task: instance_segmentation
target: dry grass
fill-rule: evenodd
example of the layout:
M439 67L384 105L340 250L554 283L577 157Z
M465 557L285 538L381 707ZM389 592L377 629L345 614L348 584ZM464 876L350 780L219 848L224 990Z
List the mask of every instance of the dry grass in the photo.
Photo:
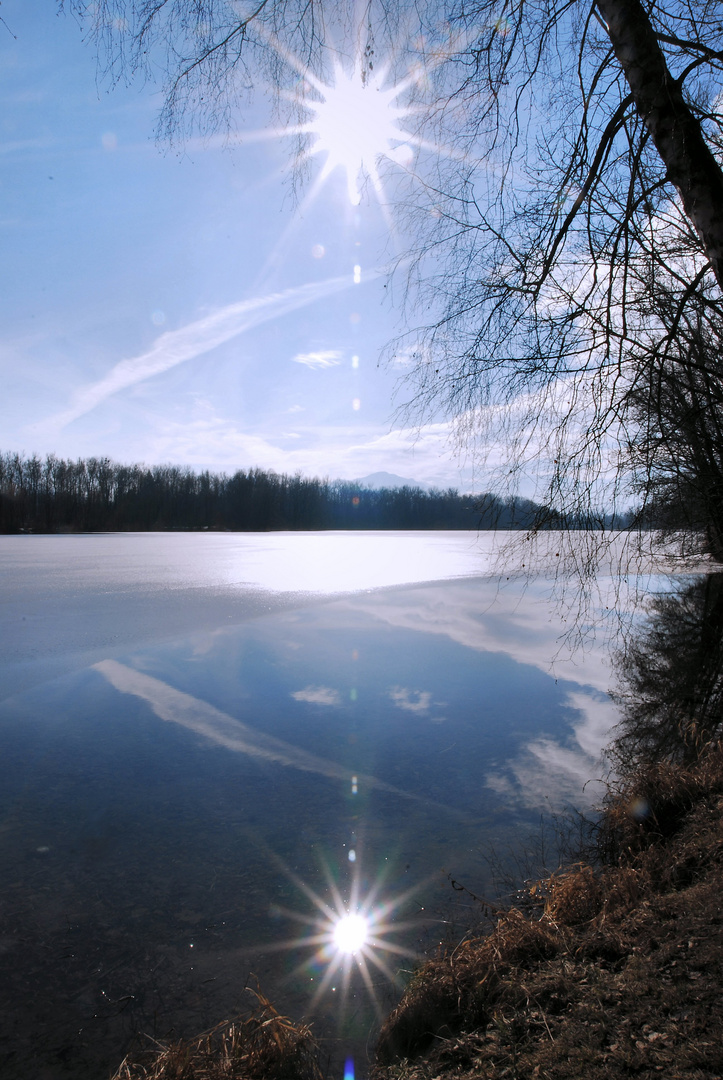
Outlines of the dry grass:
M610 791L605 802L598 841L598 849L603 862L615 864L627 862L639 852L673 837L686 821L692 809L702 798L723 794L723 749L719 743L708 747L695 764L687 767L667 762L646 765L640 768L629 778Z
M513 968L521 968L554 955L557 950L555 935L548 926L540 922L533 922L517 911L513 910L500 915L493 933L481 939L466 940L449 955L441 955L425 964L412 981L401 1002L384 1023L377 1048L377 1061L386 1063L399 1057L407 1057L424 1049L436 1038L446 1037L460 1028L469 1029L489 1022L504 986L504 979Z
M279 1014L261 992L256 990L257 1006L250 1015L220 1024L195 1038L164 1045L155 1044L153 1048L131 1060L126 1058L115 1074L112 1080L323 1080L319 1063L319 1049L309 1027L295 1024Z
M595 868L580 863L537 884L531 891L545 902L533 916L513 910L502 915L491 932L427 963L416 975L400 1004L383 1025L373 1077L377 1080L462 1080L503 1077L548 1080L621 1080L632 1075L680 1080L719 1080L723 1075L723 846L723 752L720 747L709 749L693 767L662 765L644 769L608 797L600 830L601 863Z

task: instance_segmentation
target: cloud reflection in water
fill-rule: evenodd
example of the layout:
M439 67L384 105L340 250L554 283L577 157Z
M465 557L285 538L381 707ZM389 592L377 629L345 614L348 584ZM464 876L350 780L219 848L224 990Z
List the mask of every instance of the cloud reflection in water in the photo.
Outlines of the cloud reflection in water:
M208 703L176 689L159 679L145 674L109 658L92 666L118 691L136 696L147 702L159 719L177 724L228 749L306 772L315 773L352 784L352 790L360 784L406 799L429 804L429 800L368 775L360 773L353 774L348 768L259 731L224 713Z
M602 750L609 740L610 729L619 721L619 712L607 695L610 679L610 668L606 648L593 640L585 654L567 655L560 648L560 636L565 630L551 605L545 583L527 582L503 587L495 579L455 582L345 599L334 606L354 619L361 611L392 627L445 637L476 652L501 653L521 664L531 665L555 678L577 684L567 692L563 704L578 716L571 722L572 738L565 743L546 735L528 742L515 757L485 777L488 787L529 807L593 803L599 793L588 781L600 775ZM391 686L389 696L399 708L425 715L431 703L431 692Z

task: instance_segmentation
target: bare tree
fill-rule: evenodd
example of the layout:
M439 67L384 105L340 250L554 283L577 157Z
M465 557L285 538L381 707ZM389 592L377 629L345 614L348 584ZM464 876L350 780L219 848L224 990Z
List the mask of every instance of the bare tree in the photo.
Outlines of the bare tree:
M654 297L655 316L668 331L646 351L638 347L630 361L636 374L625 404L626 467L631 471L633 488L640 494L641 503L637 513L640 523L680 535L681 546L692 553L704 551L723 563L723 323L713 308L690 302L682 312L673 298L663 295Z
M159 119L158 135L165 139L232 131L254 93L264 88L273 92L277 104L284 100L294 112L294 89L298 87L300 73L328 73L330 60L340 54L353 61L360 53L368 69L374 68L375 35L381 35L388 48L391 44L397 4L376 0L368 5L337 4L324 0L57 0L60 10L68 9L87 26L88 38L97 51L101 76L113 82L137 77L163 81L164 103Z
M461 439L498 471L505 490L525 476L539 499L575 516L625 504L631 498L627 455L619 453L635 398L639 356L662 356L693 309L720 318L723 280L723 94L723 20L717 0L378 0L339 5L315 0L64 0L87 23L112 75L163 67L167 86L161 133L230 125L261 70L278 89L288 88L302 67L323 74L334 49L361 57L368 72L385 49L425 73L426 105L417 134L452 151L449 155L421 151L402 203L414 242L402 261L412 300L425 315L390 352L406 365L402 410L420 420L446 413ZM651 298L664 294L671 317L662 318Z
M576 514L629 502L628 458L622 454L640 356L663 356L692 308L720 317L723 177L721 170L723 27L718 4L664 0L643 5L637 0L536 0L496 5L480 2L458 7L456 25L487 28L437 76L437 128L471 150L466 164L439 162L435 182L427 184L427 204L411 211L420 239L411 276L418 296L436 312L403 343L416 360L408 374L407 408L423 416L442 406L456 424L461 438L472 442L508 483L521 475L537 483L537 497ZM663 293L672 316L662 320L653 299Z

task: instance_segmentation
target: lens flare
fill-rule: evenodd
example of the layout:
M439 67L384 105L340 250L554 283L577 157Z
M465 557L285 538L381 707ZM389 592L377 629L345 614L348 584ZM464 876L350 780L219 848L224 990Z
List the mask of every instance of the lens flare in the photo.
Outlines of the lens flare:
M309 1006L312 1013L327 994L336 994L342 1016L351 997L365 990L379 1020L385 1015L377 988L379 978L401 989L404 984L400 963L418 959L418 951L392 939L398 935L414 931L415 938L429 922L416 896L427 888L436 875L417 883L404 892L384 898L386 878L391 868L385 859L385 868L370 876L362 870L362 851L355 848L353 866L349 876L339 868L334 874L327 863L322 862L323 875L326 880L326 889L319 893L280 860L274 859L283 872L311 902L317 912L308 914L277 906L277 913L303 925L303 932L264 948L276 951L302 951L305 955L294 971L306 976L313 991ZM400 919L401 910L411 907L417 910Z
M429 152L434 156L460 156L458 151L426 138L418 131L419 122L412 118L422 116L423 108L418 99L428 86L430 72L463 48L465 39L451 33L447 44L421 55L398 81L393 81L393 55L372 69L363 40L363 26L357 25L355 34L359 44L353 58L336 53L330 57L330 68L324 77L316 73L303 61L270 35L267 43L299 77L296 89L283 95L294 102L299 122L243 133L244 142L261 141L289 136L301 137L297 161L320 155L324 161L298 212L315 199L332 173L344 173L349 203L357 207L368 184L375 192L390 230L394 234L394 225L380 167L383 160L408 173L417 174L419 153ZM311 253L319 259L325 249L316 244Z

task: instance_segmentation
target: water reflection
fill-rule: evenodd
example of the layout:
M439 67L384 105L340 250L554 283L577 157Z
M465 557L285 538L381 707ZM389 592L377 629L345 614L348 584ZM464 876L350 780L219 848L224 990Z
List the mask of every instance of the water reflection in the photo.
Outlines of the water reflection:
M242 1007L244 984L252 974L285 1013L309 1016L339 1054L363 1054L375 1008L389 1008L412 955L438 943L452 908L448 872L485 894L488 844L503 846L535 824L541 807L565 791L577 802L613 715L601 694L604 668L594 654L583 667L548 667L558 629L545 607L481 579L370 594L287 612L97 661L92 667L4 702L0 708L0 946L6 953L0 999L0 1075L95 1078L117 1064L139 1030L156 1037L195 1032ZM367 939L351 951L335 944L334 928L344 915L366 919Z
M566 805L590 805L599 798L599 789L587 782L601 774L601 752L619 715L607 692L611 673L606 649L600 647L572 656L559 649L557 637L565 631L542 583L529 582L521 592L520 586L491 581L448 583L443 587L407 589L400 593L355 597L336 606L337 611L349 611L353 623L361 611L393 627L412 630L419 634L440 636L476 652L510 659L554 677L561 692L555 706L562 711L564 738L556 737L556 722L550 723L541 701L539 711L533 695L527 703L536 724L536 734L523 741L515 754L494 760L494 768L486 770L483 782L508 801L532 809L549 806L557 810ZM444 723L444 702L433 702L430 691L394 686L388 693L397 706L425 716L431 723ZM485 710L487 687L479 684L479 711Z
M326 760L297 747L252 728L191 695L177 691L167 683L144 674L114 660L106 660L94 665L94 669L100 672L117 691L139 697L149 704L156 716L165 721L180 725L227 749L303 771L315 773L333 779L349 780L348 769L332 761ZM421 797L384 783L374 777L361 774L362 783L371 788L377 788L405 798ZM335 697L330 699L328 691L323 691L320 698L318 691L310 695L302 692L291 695L298 700L329 704L339 703ZM354 786L358 788L357 776Z
M617 664L620 681L616 697L624 715L617 732L612 756L625 769L639 761L670 759L689 763L696 758L702 747L720 736L723 728L723 575L710 574L683 583L674 591L658 595L650 602L648 617L620 655Z
M309 972L312 993L308 1011L313 1015L327 993L337 993L337 1026L342 1027L347 1014L355 976L361 978L378 1021L383 1018L382 999L373 977L375 970L382 975L386 985L394 985L400 992L405 982L400 978L397 963L401 957L413 962L417 955L416 950L399 943L399 935L408 929L419 929L419 919L401 920L398 914L423 886L419 881L403 893L390 896L387 882L388 870L381 869L366 886L359 871L353 873L348 898L343 896L329 867L324 866L324 876L328 901L305 881L284 867L285 872L316 909L316 914L308 915L288 908L281 912L304 928L301 932L286 941L275 943L274 950L295 951L313 950L311 958L307 956L296 969L297 973Z

